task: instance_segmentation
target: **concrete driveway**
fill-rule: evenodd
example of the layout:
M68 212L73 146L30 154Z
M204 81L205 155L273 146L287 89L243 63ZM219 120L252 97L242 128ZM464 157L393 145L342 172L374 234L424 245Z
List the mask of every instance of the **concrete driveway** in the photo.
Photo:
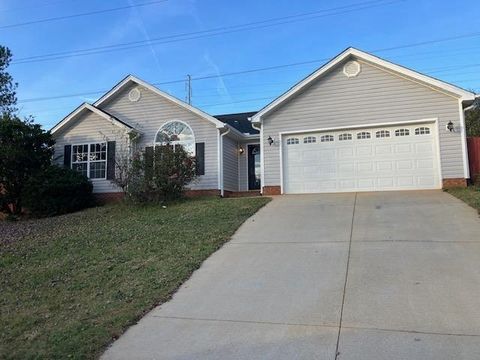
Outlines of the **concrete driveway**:
M480 359L480 221L477 213L460 201L440 191L307 195L278 197L244 224L230 242L208 259L181 288L171 301L155 309L129 330L103 355L104 359L322 359L390 359Z

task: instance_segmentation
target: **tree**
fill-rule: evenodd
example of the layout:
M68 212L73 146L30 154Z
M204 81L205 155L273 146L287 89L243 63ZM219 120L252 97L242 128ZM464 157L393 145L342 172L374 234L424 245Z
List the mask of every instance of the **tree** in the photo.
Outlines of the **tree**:
M467 134L467 136L472 137L476 137L480 136L480 100L476 100L474 104L472 109L466 111L465 118L465 122Z
M16 112L16 93L17 83L13 82L13 78L6 70L11 60L12 55L10 50L6 47L0 45L0 115L7 114L11 114Z
M25 185L30 178L46 168L50 165L53 152L53 148L54 142L49 131L44 131L39 124L35 124L32 119L28 119L22 120L15 116L4 112L0 119L0 209L8 213L16 215L20 214L22 210L22 195Z

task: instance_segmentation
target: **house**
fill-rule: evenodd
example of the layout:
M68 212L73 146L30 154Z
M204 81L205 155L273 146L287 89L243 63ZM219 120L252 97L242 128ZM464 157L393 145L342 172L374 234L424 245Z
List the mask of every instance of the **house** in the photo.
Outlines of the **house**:
M115 195L120 191L111 181L115 175L115 162L128 154L133 138L137 138L136 146L144 148L169 141L175 146L180 144L197 157L201 176L190 187L192 192L226 195L237 192L261 190L263 194L432 189L455 186L465 186L469 175L464 118L464 109L473 103L476 95L458 87L392 63L354 48L348 48L258 112L212 116L176 98L133 76L128 76L93 104L82 104L52 129L56 144L55 150L60 163L82 172L91 178L95 193Z

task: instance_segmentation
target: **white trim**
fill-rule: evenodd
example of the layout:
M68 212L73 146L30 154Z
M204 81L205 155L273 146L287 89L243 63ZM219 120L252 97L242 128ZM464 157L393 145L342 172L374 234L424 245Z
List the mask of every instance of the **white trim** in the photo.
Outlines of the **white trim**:
M283 195L284 193L284 185L283 166L283 136L280 132L279 136L279 140L280 142L279 146L280 154L279 153L280 161L280 194Z
M386 69L394 71L398 73L426 84L443 90L458 96L461 101L470 100L474 100L476 95L458 87L406 68L395 64L354 48L349 48L344 51L335 57L326 64L310 75L298 83L289 90L266 106L252 117L252 122L261 122L262 116L268 113L304 88L338 64L347 58L353 56L359 59L379 65Z
M221 187L221 180L222 182L221 173L221 166L222 168L221 159L221 155L220 142L221 129L217 129L217 172L218 170L217 177L217 187L220 191Z
M460 129L461 133L462 153L463 158L464 174L465 179L471 178L470 177L470 173L468 155L466 136L465 114L464 111L461 100L458 101L459 111Z
M113 117L109 115L103 111L87 103L83 103L72 112L68 115L51 129L51 133L54 134L66 125L84 110L88 110L100 116L110 122L129 131L135 130L134 128L127 125L119 121Z
M108 158L108 141L103 141L101 142L88 142L82 143L70 144L71 148L70 161L70 169L74 170L73 169L73 147L76 146L82 146L87 145L87 161L75 162L75 164L79 164L86 163L87 165L87 178L92 181L103 180L107 180ZM105 143L106 151L106 156L105 160L101 160L91 161L89 160L90 150L90 145L102 144ZM90 178L90 162L102 162L105 161L105 177L101 178Z
M279 136L290 134L298 134L318 132L336 131L346 129L344 130L351 129L359 129L375 127L383 127L401 125L408 125L412 124L423 123L436 122L439 118L429 118L425 119L407 121L389 122L376 123L372 123L359 125L343 126L336 127L322 128L311 129L290 131L279 132Z
M443 187L443 175L441 159L440 135L440 128L438 119L436 119L435 122L435 129L436 127L435 133L435 137L437 154L437 158L439 174L439 181L440 187Z
M261 187L260 191L262 195L263 193L263 189L265 185L265 181L264 172L265 174L264 167L264 143L263 130L263 126L252 122L252 127L260 131L259 143L260 145L260 151L261 171Z
M94 106L100 106L109 99L116 94L125 86L130 82L133 82L146 88L160 96L193 113L201 117L215 125L218 128L224 128L225 124L197 108L192 106L169 94L160 90L154 86L132 75L129 75L121 81L94 103Z
M172 120L170 120L164 123L158 128L153 139L153 146L160 145L156 141L157 136L161 129L166 125L174 122L178 122L183 124L189 128L193 136L193 145L194 143L193 152L193 156L197 155L196 154L196 145L195 147L196 141L195 134L192 128L189 124L184 121L176 119ZM175 141L171 143L175 146L175 144L180 144L181 146L182 141Z
M224 183L223 164L223 137L226 135L230 132L230 128L227 128L227 131L219 135L220 149L219 155L220 173L220 194L222 198L224 195ZM219 132L220 134L220 129Z

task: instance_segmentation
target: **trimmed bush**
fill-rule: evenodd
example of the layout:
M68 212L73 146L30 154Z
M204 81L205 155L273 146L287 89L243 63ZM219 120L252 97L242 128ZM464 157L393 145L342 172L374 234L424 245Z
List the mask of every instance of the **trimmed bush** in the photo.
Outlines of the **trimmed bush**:
M34 176L26 183L23 195L25 208L34 216L42 217L63 214L80 210L93 205L94 203L92 192L93 187L90 181L84 176L76 171L66 168L55 166L50 166L45 170L40 172Z

